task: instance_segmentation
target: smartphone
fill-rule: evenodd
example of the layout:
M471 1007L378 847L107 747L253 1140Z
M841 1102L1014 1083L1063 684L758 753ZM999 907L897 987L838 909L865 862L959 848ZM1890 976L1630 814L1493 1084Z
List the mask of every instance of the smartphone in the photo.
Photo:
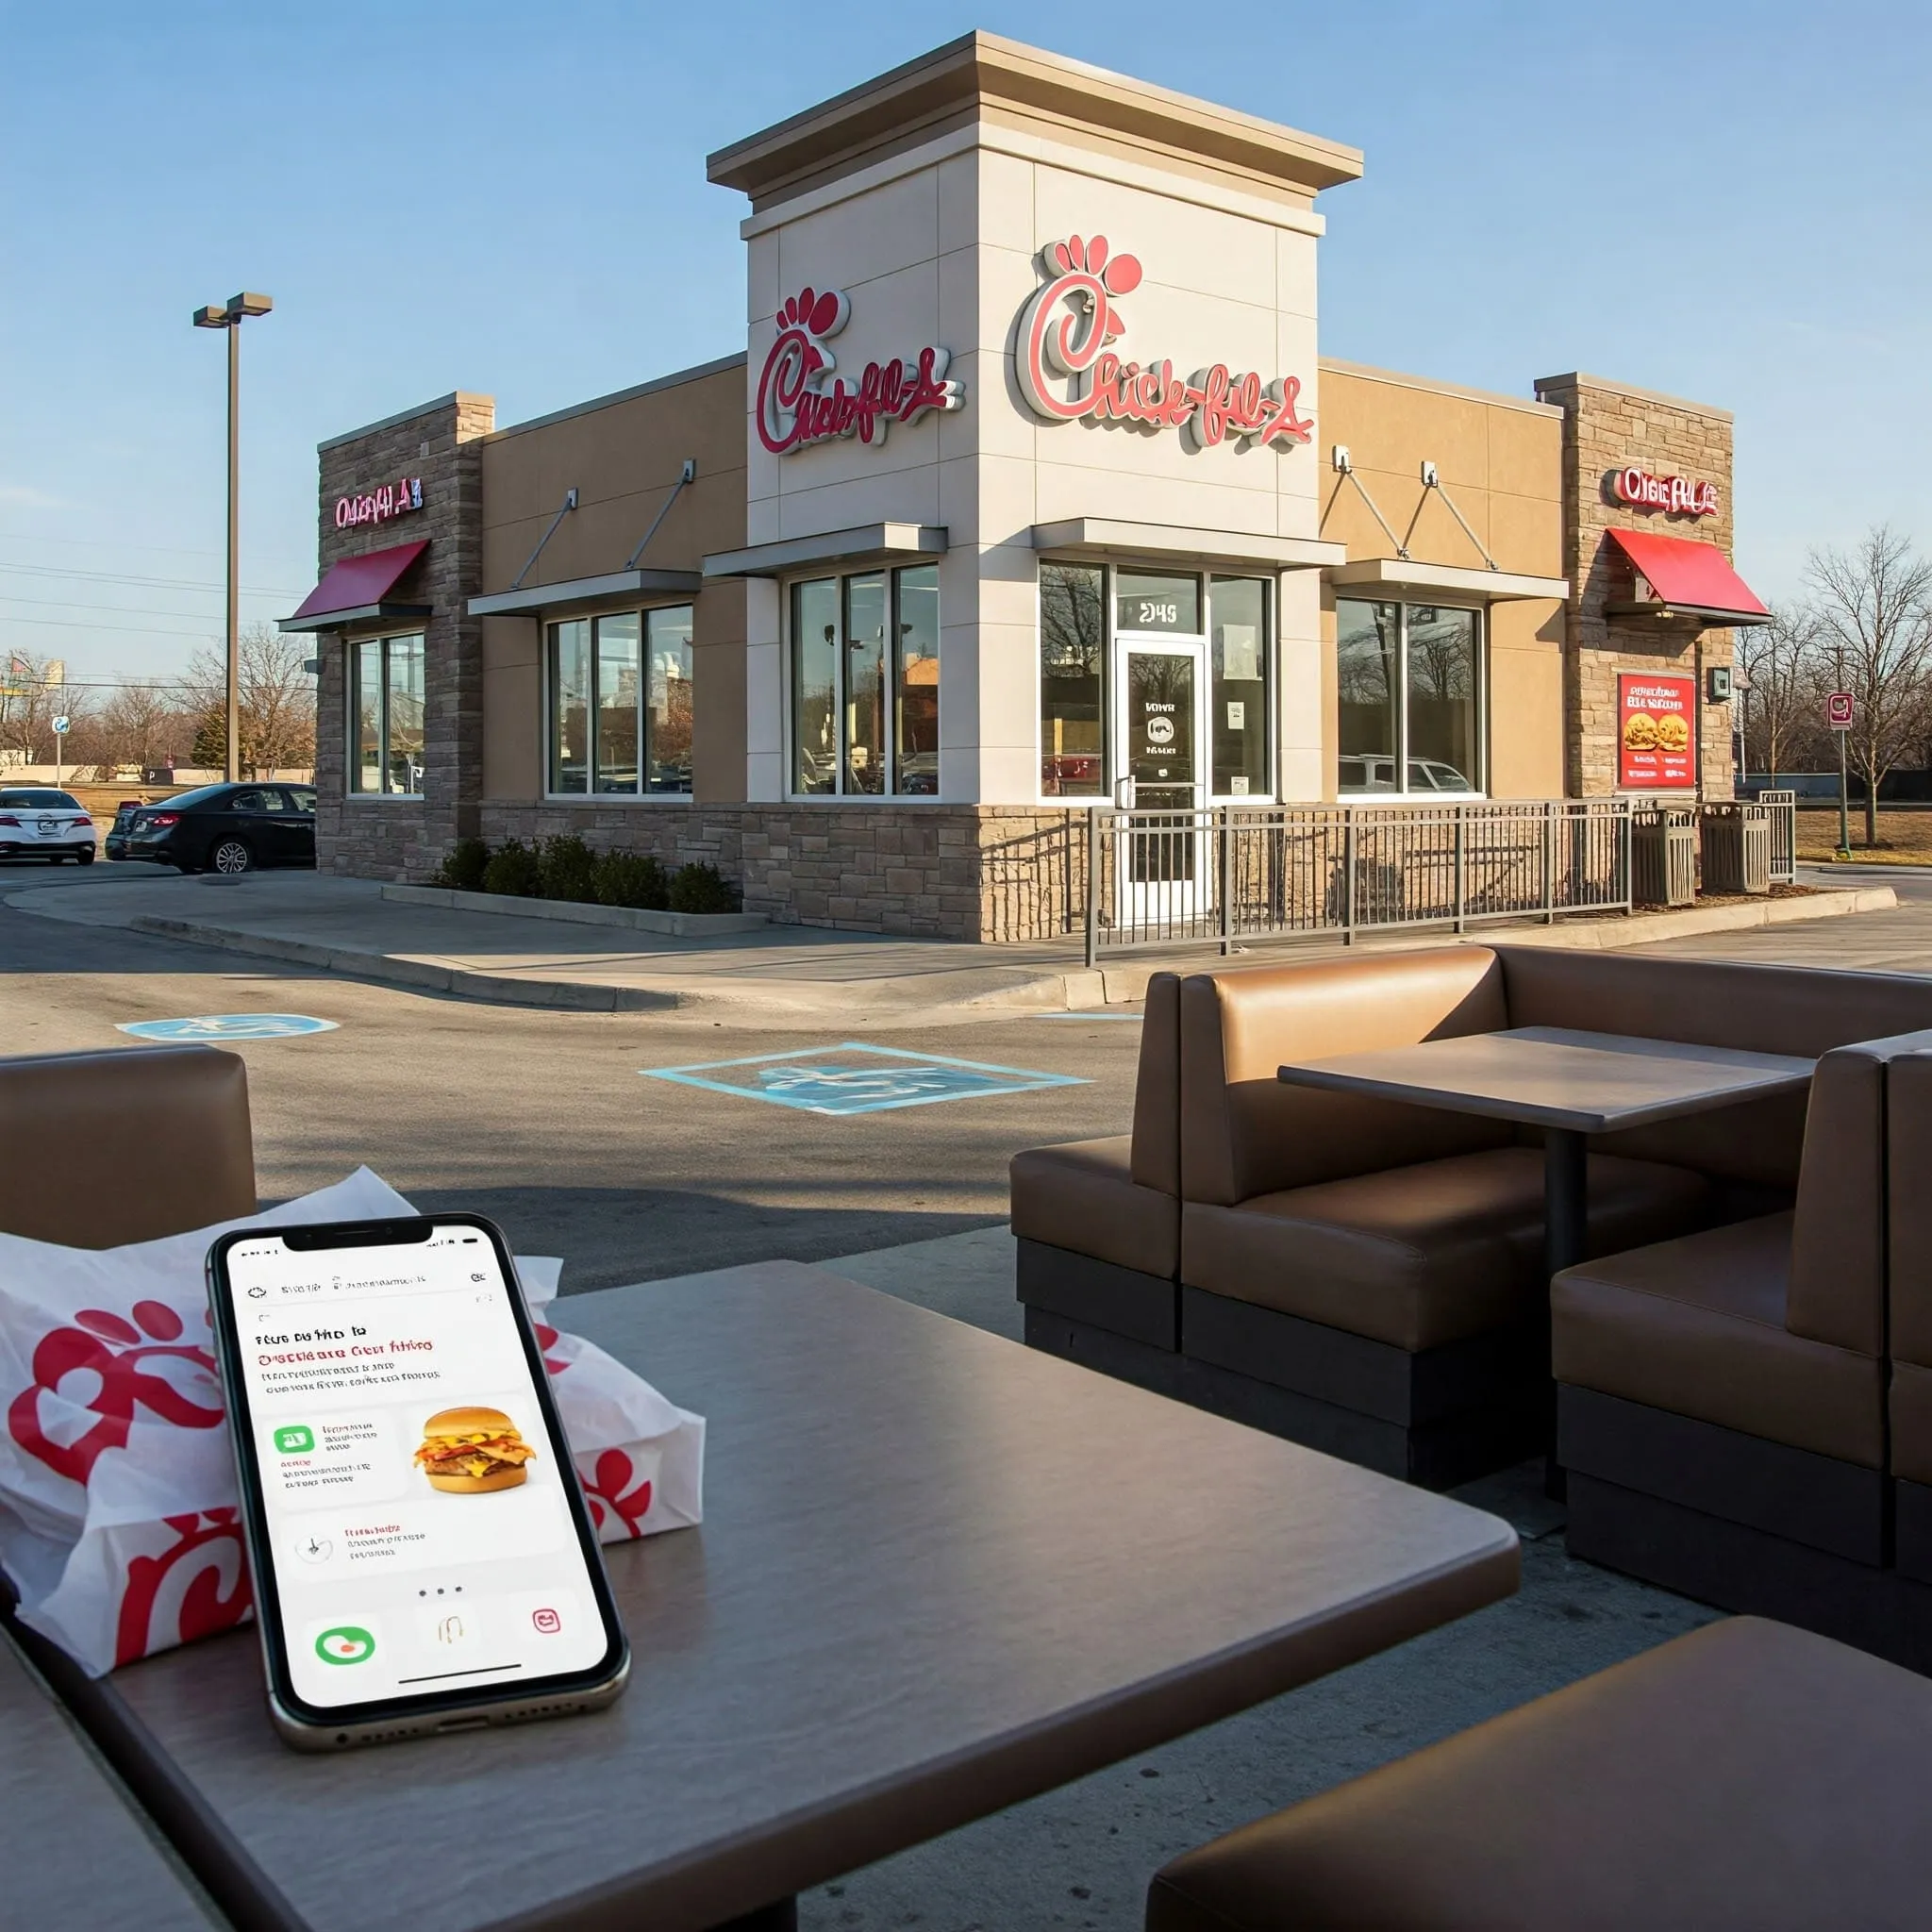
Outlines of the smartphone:
M628 1674L628 1648L511 1257L498 1228L479 1216L452 1215L227 1232L208 1251L207 1272L274 1723L294 1747L325 1750L593 1708L618 1696Z

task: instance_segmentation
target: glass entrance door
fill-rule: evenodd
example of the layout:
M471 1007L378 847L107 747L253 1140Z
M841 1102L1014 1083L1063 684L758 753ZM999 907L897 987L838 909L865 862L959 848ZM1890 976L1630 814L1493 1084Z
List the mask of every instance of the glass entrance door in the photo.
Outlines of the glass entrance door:
M1121 825L1116 869L1121 919L1135 925L1163 925L1194 918L1208 902L1211 871L1207 847L1205 710L1200 699L1206 683L1206 639L1163 637L1157 641L1127 638L1119 641L1116 741L1123 749L1122 800L1130 809Z

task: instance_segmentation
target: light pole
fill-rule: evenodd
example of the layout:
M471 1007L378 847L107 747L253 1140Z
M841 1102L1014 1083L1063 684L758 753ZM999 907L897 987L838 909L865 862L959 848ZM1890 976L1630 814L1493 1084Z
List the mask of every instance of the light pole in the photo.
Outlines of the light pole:
M193 311L193 326L227 330L227 513L225 778L232 782L240 775L239 754L239 327L243 318L265 315L273 309L272 299L263 293L245 292L235 295L225 306L209 305Z

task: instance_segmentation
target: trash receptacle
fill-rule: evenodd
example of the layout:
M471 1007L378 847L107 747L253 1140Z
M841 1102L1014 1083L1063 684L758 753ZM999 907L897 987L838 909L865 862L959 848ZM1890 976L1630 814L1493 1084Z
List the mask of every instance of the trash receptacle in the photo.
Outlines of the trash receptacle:
M1706 805L1701 814L1701 833L1703 885L1706 892L1762 894L1770 891L1772 861L1772 828L1769 809L1757 804L1739 803Z
M1697 859L1695 816L1690 809L1652 807L1633 811L1631 828L1631 876L1633 904L1651 907L1680 907L1694 904Z

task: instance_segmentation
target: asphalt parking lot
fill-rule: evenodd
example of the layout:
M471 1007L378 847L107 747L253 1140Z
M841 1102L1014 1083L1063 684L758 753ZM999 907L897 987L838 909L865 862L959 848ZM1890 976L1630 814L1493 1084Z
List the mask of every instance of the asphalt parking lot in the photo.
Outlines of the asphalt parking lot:
M778 1257L815 1260L1004 1222L1008 1158L1023 1146L1127 1130L1141 1027L1132 1022L1011 1015L875 1036L893 1056L923 1052L1082 1082L833 1116L680 1081L641 1077L641 1071L785 1053L819 1065L808 1049L868 1042L864 1028L694 1020L674 1013L581 1013L482 1005L222 955L161 939L42 919L0 903L0 1051L23 1053L124 1046L123 1023L230 1013L295 1012L337 1023L335 1032L236 1045L249 1064L259 1188L265 1203L322 1187L365 1163L424 1209L466 1208L499 1219L520 1252L563 1255L565 1292ZM0 894L32 886L102 879L104 868L0 866ZM792 1087L796 1062L697 1076L783 1091ZM853 1105L867 1106L904 1088L861 1076ZM824 1061L834 1074L869 1069L865 1056ZM873 1055L888 1077L911 1063Z

